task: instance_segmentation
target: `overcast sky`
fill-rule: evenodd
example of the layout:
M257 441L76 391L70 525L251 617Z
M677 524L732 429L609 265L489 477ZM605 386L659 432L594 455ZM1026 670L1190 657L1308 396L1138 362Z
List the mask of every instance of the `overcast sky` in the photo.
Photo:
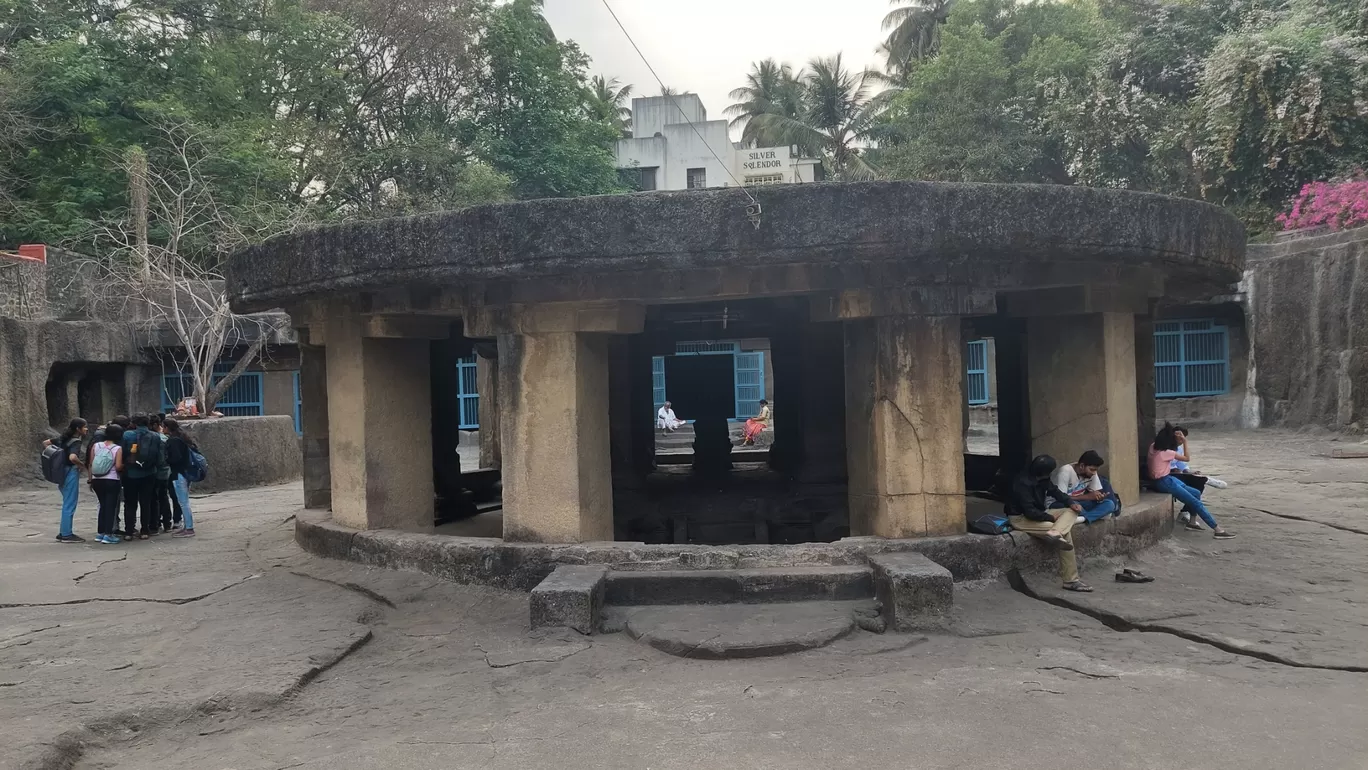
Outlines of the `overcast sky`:
M886 0L621 0L607 0L666 85L678 90L699 93L711 119L720 119L731 101L726 94L742 84L752 62L770 57L799 66L814 57L845 53L844 61L854 69L879 64L874 49L881 40L881 21L890 8ZM591 74L600 74L633 84L635 95L657 95L660 89L600 0L545 0L545 15L560 38L575 40L592 59Z

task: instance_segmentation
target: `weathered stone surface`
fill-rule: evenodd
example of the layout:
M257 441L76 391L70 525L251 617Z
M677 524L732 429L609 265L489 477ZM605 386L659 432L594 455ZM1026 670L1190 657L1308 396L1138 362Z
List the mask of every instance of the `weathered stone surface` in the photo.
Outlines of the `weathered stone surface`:
M873 587L870 570L857 566L809 566L730 570L679 570L615 571L608 576L605 601L614 605L650 605L783 602L818 600L852 600L873 596Z
M603 601L605 580L608 568L600 565L560 565L530 592L529 607L531 628L565 626L585 635L594 633Z
M869 559L874 571L876 591L888 626L897 631L909 631L942 625L953 604L953 579L949 570L919 553L877 554Z
M754 569L770 567L825 566L866 566L871 555L883 553L921 552L950 571L956 580L975 580L1000 576L1010 569L1033 570L1053 567L1058 556L1053 549L1021 534L995 536L973 535L912 539L849 538L833 543L720 547L610 542L568 544L508 543L496 538L461 537L382 530L359 531L338 525L325 515L304 509L296 518L296 542L314 554L346 559L368 565L421 572L458 583L479 584L529 592L560 564L603 564L616 571ZM1076 527L1073 536L1081 558L1130 555L1159 542L1173 531L1171 498L1146 492L1138 505L1126 507L1122 517Z
M258 417L229 417L183 422L182 426L194 437L209 464L209 474L205 481L191 485L195 492L214 492L283 483L301 478L301 448L292 417L285 414Z
M826 602L804 602L766 605L676 606L665 608L649 607L633 609L627 616L625 629L630 636L663 652L681 657L715 660L764 657L786 654L824 646L852 632L856 627L853 609L848 603Z
M488 296L494 301L541 301L644 296L666 288L675 296L717 297L719 269L809 264L808 289L839 289L921 282L980 286L1032 285L1089 263L1116 282L1127 269L1158 267L1190 283L1235 281L1242 266L1245 234L1240 222L1221 209L1194 201L1125 191L1062 186L871 182L867 183L783 185L752 191L764 208L758 229L745 216L746 197L741 191L728 189L531 201L475 207L453 212L328 227L277 238L233 255L228 268L228 286L236 309L271 309L286 301L338 291L356 292L398 285L456 285L484 281L520 281ZM617 274L617 281L601 280L596 274ZM678 272L703 271L691 278Z
M1244 286L1251 320L1255 370L1253 380L1264 425L1299 426L1316 424L1339 429L1368 428L1368 336L1362 333L1368 324L1368 227L1252 248Z

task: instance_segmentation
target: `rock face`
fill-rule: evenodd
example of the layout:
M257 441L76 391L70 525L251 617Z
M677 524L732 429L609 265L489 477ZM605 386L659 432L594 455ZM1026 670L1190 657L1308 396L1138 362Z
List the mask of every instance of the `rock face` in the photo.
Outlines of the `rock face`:
M683 297L689 281L670 274L712 270L809 266L815 273L802 279L811 288L840 288L908 283L1012 287L1049 279L1041 271L1076 270L1081 266L1115 274L1134 268L1159 268L1184 285L1237 281L1244 257L1245 229L1221 209L1193 201L1135 192L1059 186L872 182L775 186L752 191L764 209L757 227L747 219L745 194L732 189L528 201L406 218L344 224L281 237L233 255L227 281L236 311L264 310L332 292L359 292L395 286L435 287L506 281L543 282L509 289L526 300L579 299L636 296L653 287ZM697 294L710 297L709 286L698 284ZM485 296L496 302L502 289Z
M92 321L24 320L0 317L0 402L6 405L5 413L13 440L0 443L0 484L37 477L39 446L45 434L76 415L96 419L106 410L108 418L126 408L126 404L156 402L159 370L143 365L146 361L125 325Z
M1263 424L1292 426L1315 425L1350 430L1368 428L1368 333L1368 231L1368 227L1348 231L1293 240L1271 245L1250 246L1246 283L1254 350L1255 382Z
M295 431L293 418L283 415L256 417L228 417L197 421L185 421L181 425L193 435L209 464L209 475L206 481L192 485L195 492L213 492L289 482L301 478L301 463L300 440Z

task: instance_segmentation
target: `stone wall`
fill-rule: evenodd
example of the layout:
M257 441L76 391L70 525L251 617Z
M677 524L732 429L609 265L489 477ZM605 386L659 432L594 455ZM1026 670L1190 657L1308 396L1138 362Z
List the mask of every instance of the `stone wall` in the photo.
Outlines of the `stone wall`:
M230 417L181 422L183 429L194 437L209 465L209 474L206 481L193 485L196 492L213 492L295 481L301 477L301 461L300 440L295 431L292 417L283 415L259 417Z
M1314 425L1358 432L1368 426L1368 265L1364 265L1368 244L1368 227L1353 230L1249 247L1245 289L1249 308L1253 347L1250 388L1256 396L1263 425L1296 427Z
M0 442L0 485L37 477L37 459L41 441L56 425L64 425L71 417L83 416L90 420L107 419L138 406L156 402L157 370L147 364L127 327L96 322L85 322L0 318L0 404L5 404L5 420L15 440ZM101 414L78 414L81 402L98 403ZM54 364L59 361L64 368L54 377ZM62 414L50 414L54 409Z

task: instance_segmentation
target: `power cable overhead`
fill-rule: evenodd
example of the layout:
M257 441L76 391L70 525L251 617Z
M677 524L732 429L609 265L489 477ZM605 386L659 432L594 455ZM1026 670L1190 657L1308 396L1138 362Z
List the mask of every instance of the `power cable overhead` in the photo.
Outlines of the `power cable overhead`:
M759 228L762 210L760 204L733 173L729 164L723 161L687 114L678 103L673 94L665 94L671 103L734 183L746 196L750 202L746 209L746 216L755 228ZM666 90L666 86L613 9L607 0L600 0L605 8L662 89L662 93Z

